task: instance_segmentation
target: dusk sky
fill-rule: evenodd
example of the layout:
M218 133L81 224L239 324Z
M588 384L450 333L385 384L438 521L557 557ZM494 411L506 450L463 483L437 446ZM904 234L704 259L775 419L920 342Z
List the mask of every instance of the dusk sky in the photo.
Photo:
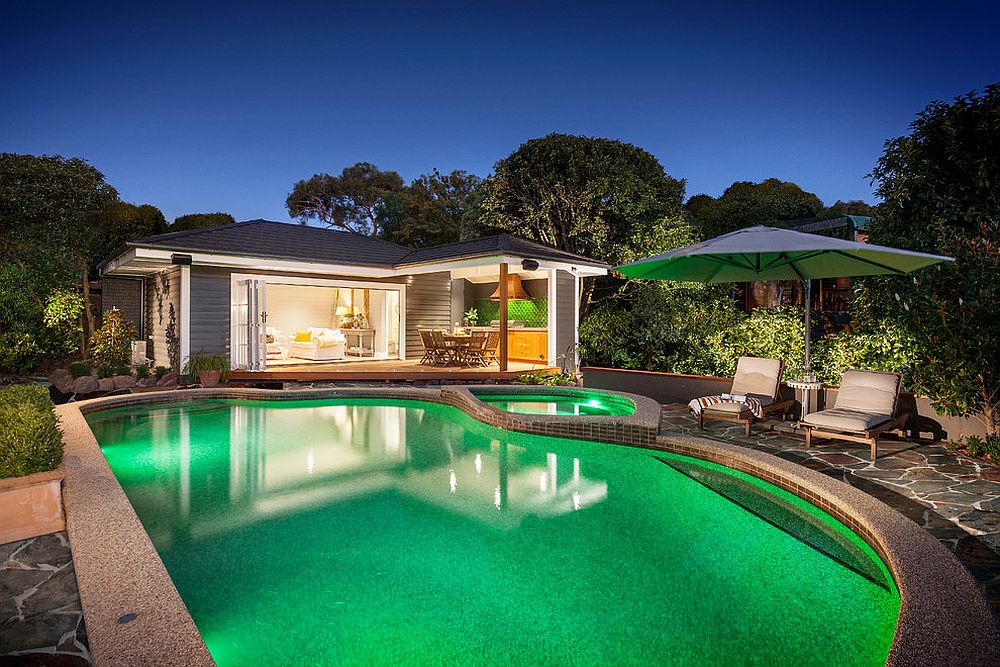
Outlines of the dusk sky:
M129 202L158 205L169 219L190 212L226 211L241 219L261 217L287 221L284 199L296 180L363 161L400 172L407 181L432 169L463 169L482 176L526 139L561 132L622 139L654 153L672 177L687 179L687 196L704 192L716 196L733 181L775 177L796 182L829 204L840 198L874 200L866 178L887 138L901 134L924 104L1000 81L1000 2L982 2L746 3L580 3L243 3L228 5L128 2L116 7L101 3L4 2L0 48L0 151L86 157Z

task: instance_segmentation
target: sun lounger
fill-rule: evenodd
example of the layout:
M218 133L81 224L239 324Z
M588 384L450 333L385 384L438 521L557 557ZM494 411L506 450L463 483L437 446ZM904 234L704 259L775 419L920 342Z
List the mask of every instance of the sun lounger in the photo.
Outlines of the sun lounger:
M738 361L733 383L728 393L715 397L705 397L692 401L690 405L698 418L698 427L703 430L705 418L734 422L744 424L745 436L749 437L753 420L779 414L783 419L793 406L794 400L780 400L779 391L783 365L780 360L749 357L741 357ZM756 400L759 404L743 400L743 397ZM699 405L700 400L712 403L709 405ZM754 408L759 409L759 415L754 415Z
M806 448L811 447L813 438L817 436L853 442L866 443L870 445L872 461L877 457L877 437L883 432L902 429L909 417L908 413L896 414L899 394L900 374L894 373L854 370L844 372L834 407L806 415L797 426L805 430Z

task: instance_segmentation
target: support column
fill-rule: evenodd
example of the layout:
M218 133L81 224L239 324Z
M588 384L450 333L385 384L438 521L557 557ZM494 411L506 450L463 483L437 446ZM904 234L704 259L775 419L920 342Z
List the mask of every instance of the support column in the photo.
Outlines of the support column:
M500 371L504 372L508 370L508 300L509 296L508 289L508 266L505 262L501 262L499 269L499 327L500 331L499 352L499 363Z
M191 303L190 299L191 283L190 265L180 265L180 295L179 329L178 334L179 344L180 369L175 369L175 372L179 372L187 366L191 353L190 345Z

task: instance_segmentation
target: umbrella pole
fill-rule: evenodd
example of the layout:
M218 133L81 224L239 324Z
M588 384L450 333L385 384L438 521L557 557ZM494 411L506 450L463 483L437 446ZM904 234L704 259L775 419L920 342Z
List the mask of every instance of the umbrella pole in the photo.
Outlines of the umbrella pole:
M812 295L810 279L803 279L804 293L804 311L805 333L805 359L803 367L803 380L808 381L813 381L813 377L811 363L811 352L810 348L811 340L811 303Z

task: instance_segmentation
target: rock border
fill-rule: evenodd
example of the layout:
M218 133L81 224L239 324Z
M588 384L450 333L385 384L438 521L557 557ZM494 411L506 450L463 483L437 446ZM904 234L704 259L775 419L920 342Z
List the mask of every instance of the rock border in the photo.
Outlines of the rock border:
M58 406L66 447L65 503L67 524L94 663L98 665L210 665L214 663L194 623L153 546L106 461L84 417L86 413L126 405L176 403L203 398L239 398L273 400L341 398L385 398L433 402L457 407L479 421L509 430L670 451L726 465L775 484L830 513L868 542L886 562L900 592L901 607L887 665L1000 665L1000 639L996 619L970 574L946 548L921 528L880 501L848 485L773 455L703 438L658 435L660 405L650 399L628 393L600 390L634 401L636 413L623 417L525 415L503 411L476 399L474 393L571 393L573 388L521 386L471 385L434 388L353 388L282 390L225 388L146 393L101 398ZM115 622L126 613L138 613L136 619L123 625Z

